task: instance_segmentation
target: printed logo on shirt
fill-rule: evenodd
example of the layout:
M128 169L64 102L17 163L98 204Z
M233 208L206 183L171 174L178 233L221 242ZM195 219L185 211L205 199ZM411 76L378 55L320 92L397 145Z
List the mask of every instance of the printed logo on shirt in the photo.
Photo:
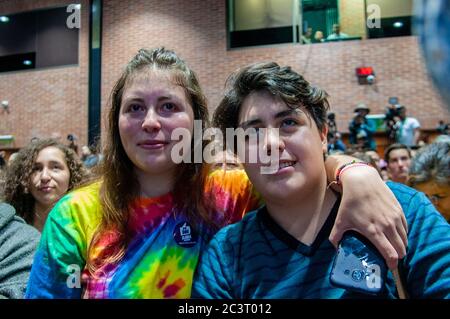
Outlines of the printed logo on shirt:
M176 225L173 234L174 239L177 244L183 247L189 248L197 244L198 238L197 234L195 233L193 229L189 224L188 222L183 222Z

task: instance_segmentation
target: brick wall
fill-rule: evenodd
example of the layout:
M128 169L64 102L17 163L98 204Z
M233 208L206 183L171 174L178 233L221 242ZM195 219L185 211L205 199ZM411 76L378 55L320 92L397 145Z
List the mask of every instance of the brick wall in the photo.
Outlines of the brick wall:
M375 114L383 112L389 96L399 96L400 102L408 106L408 113L420 120L424 128L434 128L439 119L450 118L449 113L440 101L427 77L416 38L408 37L320 44L305 46L291 44L227 50L226 39L226 1L208 0L131 0L125 1L109 0L104 2L103 23L102 82L102 115L107 114L109 94L123 67L141 47L155 47L164 45L180 54L197 73L209 101L209 106L212 111L220 100L226 78L236 68L256 61L271 60L290 65L304 74L309 81L326 89L331 96L330 103L337 116L339 129L346 131L348 122L353 116L353 107L359 102L366 102ZM34 135L59 131L62 135L74 131L84 143L87 133L87 38L87 14L83 10L83 22L80 34L80 65L76 67L49 69L40 71L24 71L0 75L0 99L9 99L12 113L7 116L1 114L0 134L13 134L17 136L17 144L21 145ZM13 12L70 1L0 1L0 12L5 13L9 10ZM377 84L372 86L361 86L356 83L355 68L362 65L373 66L377 76Z
M103 85L102 92L104 111L108 108L106 102L114 82L118 77L122 68L140 47L154 47L163 45L174 50L183 57L197 73L209 101L210 109L214 109L220 100L226 78L236 68L255 61L274 60L282 64L287 64L302 72L309 81L326 89L331 96L330 100L333 111L337 112L338 126L341 130L347 130L347 124L353 115L353 107L359 102L365 102L372 109L372 113L383 113L389 96L398 96L400 101L408 107L408 114L417 117L425 128L434 128L441 118L450 118L449 113L436 94L426 74L416 37L404 37L333 43L318 44L306 46L288 44L282 45L226 50L226 14L225 1L205 0L177 1L138 0L128 1L110 0L105 3L104 11L103 48ZM357 84L355 68L362 65L372 66L376 72L377 84L372 86L362 86Z
M53 134L61 135L65 144L67 134L72 133L78 137L80 146L87 142L88 70L88 48L89 30L88 19L88 0L77 1L69 0L0 0L0 14L10 14L44 8L58 7L74 3L82 3L81 28L79 32L79 66L58 67L42 69L0 73L0 100L9 100L10 114L0 113L0 134L13 134L15 138L14 146L21 147L27 144L32 137L47 137Z

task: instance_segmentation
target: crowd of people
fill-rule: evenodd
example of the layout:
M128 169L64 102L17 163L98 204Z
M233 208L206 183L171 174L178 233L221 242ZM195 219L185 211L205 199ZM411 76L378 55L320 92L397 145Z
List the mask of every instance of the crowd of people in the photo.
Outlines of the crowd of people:
M301 43L304 44L319 43L329 41L336 41L348 39L351 37L349 35L341 31L341 27L338 23L334 23L332 27L332 32L326 37L324 36L324 32L320 30L313 32L313 28L307 27L301 36Z
M349 126L348 146L343 142L337 129L334 112L329 114L329 140L328 151L332 154L347 154L369 163L378 170L384 181L392 181L413 187L425 193L449 222L450 220L450 175L449 171L450 159L449 149L450 141L450 136L442 123L439 124L436 137L430 145L420 139L420 124L418 120L406 115L406 107L402 105L393 105L392 107L395 111L392 116L387 114L393 111L388 111L385 118L386 122L393 121L391 130L387 130L385 140L392 143L387 145L381 158L377 150L377 146L373 137L376 130L372 123L365 118L371 111L366 105L361 103L354 109L355 115ZM389 138L392 133L393 139Z
M312 85L292 68L272 62L251 64L238 69L229 79L227 90L213 115L212 125L224 132L230 128L241 128L254 133L237 145L227 140L211 165L207 160L174 162L172 152L181 140L173 137L176 130L183 127L189 138L183 157L192 157L199 144L194 135L194 121L201 121L203 133L210 127L207 102L194 72L174 51L158 48L150 50L141 49L127 65L112 91L105 144L100 156L94 148L82 147L80 158L74 137L67 146L53 138L35 138L3 165L0 182L0 298L366 298L371 296L331 284L329 274L338 243L348 229L360 233L379 251L391 271L385 277L379 298L400 298L398 271L411 298L450 298L450 237L449 212L450 190L449 138L446 134L411 154L411 146L417 144L419 123L406 117L406 108L398 107L396 142L387 148L382 160L370 139L370 128L366 118L369 110L360 104L351 125L356 148L350 147L353 156L335 154L335 150L345 148L329 110L328 93ZM266 163L259 156L255 162L247 161L246 155L256 150L275 156L275 172L263 174ZM199 147L204 150L210 145L203 139ZM387 175L387 183L382 179L384 170Z

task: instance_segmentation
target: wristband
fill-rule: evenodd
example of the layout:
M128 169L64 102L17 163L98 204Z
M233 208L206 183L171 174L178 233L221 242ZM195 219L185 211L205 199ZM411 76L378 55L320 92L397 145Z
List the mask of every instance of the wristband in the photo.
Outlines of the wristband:
M357 162L356 160L352 160L352 161L343 165L337 170L336 175L336 183L339 185L341 185L341 176L344 171L349 168L353 167L364 166L368 166L372 167L372 165L368 163L364 162Z

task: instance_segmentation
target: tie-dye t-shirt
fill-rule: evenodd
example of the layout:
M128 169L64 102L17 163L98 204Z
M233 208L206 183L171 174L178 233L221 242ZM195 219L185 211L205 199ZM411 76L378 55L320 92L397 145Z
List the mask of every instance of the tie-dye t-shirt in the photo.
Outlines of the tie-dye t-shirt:
M58 202L50 213L46 222L32 268L26 294L27 298L190 298L194 271L201 251L212 233L205 225L195 225L179 212L174 211L173 198L171 193L155 198L138 198L132 206L127 232L131 238L126 247L125 253L118 263L102 263L93 274L85 268L88 251L95 262L110 254L119 238L115 232L105 233L100 236L94 247L88 247L101 220L101 208L99 200L100 181L74 191L65 196ZM216 170L208 176L205 186L205 194L214 201L213 205L216 218L224 225L240 220L245 213L256 208L260 203L260 197L252 191L252 187L245 173L240 170L225 171Z

